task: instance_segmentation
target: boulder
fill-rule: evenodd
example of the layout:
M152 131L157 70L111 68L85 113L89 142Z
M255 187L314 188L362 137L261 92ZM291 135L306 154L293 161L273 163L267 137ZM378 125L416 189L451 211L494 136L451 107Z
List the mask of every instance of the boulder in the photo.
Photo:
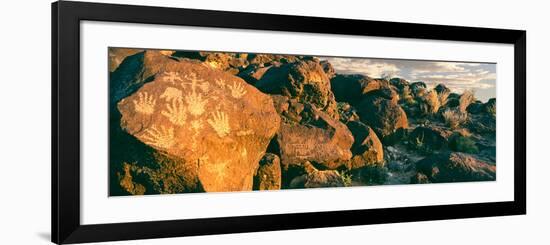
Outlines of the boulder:
M247 82L252 85L255 85L271 67L272 66L264 67L260 67L257 65L249 65L249 66L238 74L238 76L245 80Z
M390 84L396 88L401 93L406 88L404 87L409 87L409 82L407 80L400 78L393 78L391 79L390 80Z
M357 112L354 107L349 104L345 102L338 102L338 110L339 118L342 123L347 123L351 121L358 121L359 119Z
M411 83L409 87L410 87L411 91L415 97L419 97L422 96L427 89L427 85L423 82L421 81L417 81L419 82L415 82Z
M329 79L332 79L336 74L334 67L326 60L324 60L320 62L320 63L324 71L327 75Z
M260 67L273 65L280 64L284 64L297 62L303 58L302 56L285 55L269 54L249 54L247 58L250 64L260 66Z
M118 67L124 60L127 57L144 51L142 49L124 48L109 48L108 52L109 60L109 71L111 72L115 71Z
M344 181L341 175L337 171L333 170L318 170L313 167L308 161L305 164L306 173L294 178L290 183L289 188L312 188L335 187L344 187L345 185Z
M294 63L286 64L279 67L271 67L256 84L256 87L260 89L263 93L284 95L290 98L296 98L301 103L313 105L326 113L332 117L338 119L337 106L330 86L330 82L322 67L318 62L308 60L306 61L298 61Z
M218 52L196 51L176 51L173 55L174 57L192 59L204 62L204 64L213 68L228 72L235 75L241 71L241 70L246 68L250 64L246 58L246 54L223 52Z
M280 150L281 160L284 168L292 164L300 164L307 161L314 162L321 165L327 169L335 169L344 164L344 162L350 159L352 155L350 149L354 141L353 136L346 126L337 120L332 118L325 113L311 106L306 104L301 114L301 121L292 123L282 123L279 131L277 134L277 142Z
M451 92L451 91L446 85L442 84L438 84L434 89L438 94L450 94Z
M120 125L123 130L157 152L182 172L180 179L174 181L197 181L199 186L206 192L252 190L253 176L259 166L258 163L264 154L268 144L279 128L280 120L273 105L271 97L262 93L239 78L203 64L187 60L163 59L156 56L151 58L158 62L144 62L144 66L153 65L143 70L154 74L152 80L146 83L135 92L119 101L116 106L121 115Z
M354 138L354 142L351 149L353 156L351 160L346 163L346 167L349 169L357 169L366 166L376 165L380 166L384 166L384 161L383 146L374 131L368 126L360 122L356 121L349 121L346 125L351 131Z
M426 176L429 182L435 183L454 182L477 181L492 181L496 180L496 166L487 163L475 158L474 156L465 153L453 152L451 153L448 152L430 156L423 159L416 163L416 168L418 172Z
M281 170L280 159L277 155L270 153L266 153L260 161L259 165L260 165L254 177L254 190L277 190L281 189Z
M484 105L481 101L477 100L470 104L467 108L467 112L473 114L478 114L484 111Z
M334 93L335 97L338 102L346 102L352 105L356 105L360 103L364 97L370 94L376 93L389 99L392 99L398 95L391 89L388 81L381 79L373 79L363 75L353 74L355 75L346 75L338 74L333 78L331 80L331 86Z
M358 113L362 122L370 126L382 140L386 144L391 144L402 137L405 129L408 128L408 121L406 113L403 110L395 101L389 100L382 97L369 96L362 101L359 106L357 106Z

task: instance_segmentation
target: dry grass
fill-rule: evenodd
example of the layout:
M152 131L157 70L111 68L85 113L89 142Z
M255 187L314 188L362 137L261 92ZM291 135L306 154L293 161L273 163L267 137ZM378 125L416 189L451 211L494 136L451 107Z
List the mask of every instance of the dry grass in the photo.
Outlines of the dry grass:
M440 107L444 107L447 104L449 95L450 95L450 91L444 91L440 94L438 94L439 104L440 102Z
M467 114L460 111L450 109L446 109L442 114L443 117L446 124L446 125L452 129L456 129L468 119Z
M471 90L467 90L463 92L459 99L459 108L460 112L465 113L468 106L475 101L474 94L475 93Z

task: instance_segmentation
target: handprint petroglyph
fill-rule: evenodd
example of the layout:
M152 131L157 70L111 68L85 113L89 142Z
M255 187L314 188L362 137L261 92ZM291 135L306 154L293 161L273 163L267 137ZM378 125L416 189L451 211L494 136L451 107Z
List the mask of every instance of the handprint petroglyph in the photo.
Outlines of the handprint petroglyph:
M195 120L191 121L191 129L192 129L197 132L201 130L204 126L202 120Z
M174 84L178 81L182 82L183 81L178 72L164 72L163 81L166 81L171 83Z
M171 147L174 143L174 129L171 127L167 128L161 125L159 129L155 126L151 126L153 127L147 129L142 137L144 143L156 146L163 149L167 149Z
M164 110L160 113L165 116L174 124L179 126L183 126L184 125L187 118L187 112L182 99L180 98L172 100L171 104L167 104L167 110Z
M227 115L223 112L218 111L214 113L212 113L212 118L207 120L207 121L212 127L216 132L219 137L224 137L230 133L229 119Z
M222 79L216 79L215 83L220 87L223 89L224 87L225 89L225 81Z
M239 99L246 94L246 91L243 85L239 83L234 82L232 86L228 86L231 91L231 96L237 99Z
M160 98L165 100L167 101L171 101L175 99L181 99L183 96L182 91L176 88L171 87L167 87L163 93L163 94L160 95Z
M188 93L185 100L188 105L188 110L191 115L196 116L202 115L204 111L206 105L209 99L203 98L202 94L196 92L196 88L199 87L203 91L208 91L209 87L208 83L202 81L205 80L197 78L196 73L191 73L188 75L184 75L185 79L190 81L190 83L182 83L182 86L190 85L191 89L191 93Z
M137 99L133 100L135 111L146 115L150 115L154 112L154 108L156 104L156 99L152 96L154 95L150 95L146 92L140 92Z
M197 116L202 115L205 109L206 104L208 101L207 99L202 97L202 94L198 94L194 92L192 92L185 97L185 101L186 101L188 105L188 109L189 113L195 116Z

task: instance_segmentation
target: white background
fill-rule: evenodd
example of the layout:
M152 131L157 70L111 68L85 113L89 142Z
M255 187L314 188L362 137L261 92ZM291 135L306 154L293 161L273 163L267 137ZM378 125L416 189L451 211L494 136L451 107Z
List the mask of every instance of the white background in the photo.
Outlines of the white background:
M196 237L113 243L118 244L294 244L298 243L337 244L365 243L456 244L533 243L548 244L547 232L550 216L550 198L547 178L550 167L547 158L547 143L550 136L547 129L547 92L550 88L547 77L550 36L546 24L550 19L546 15L547 7L521 2L486 1L482 2L465 0L451 4L438 1L381 1L362 3L352 0L342 0L335 2L277 0L253 4L248 1L151 1L125 2L240 11L293 14L413 22L528 29L528 124L528 215L524 216L424 222L333 228ZM2 147L2 176L0 180L3 192L0 206L1 244L48 244L50 225L50 63L50 1L31 1L14 1L0 9L2 37L2 93L0 100L2 115L1 126L3 130L0 140Z
M108 197L108 124L108 78L106 72L108 46L203 50L220 50L236 52L257 52L348 56L420 59L433 60L482 61L497 62L497 98L513 98L513 45L493 44L351 36L236 30L205 28L111 23L87 21L81 24L81 94L82 98L81 191L81 224L90 224L233 216L377 208L505 201L513 201L513 162L514 156L513 133L514 109L499 110L497 133L497 181L424 185L403 185L347 188L326 188L302 190L165 195L126 197ZM497 100L497 108L514 108L514 99Z

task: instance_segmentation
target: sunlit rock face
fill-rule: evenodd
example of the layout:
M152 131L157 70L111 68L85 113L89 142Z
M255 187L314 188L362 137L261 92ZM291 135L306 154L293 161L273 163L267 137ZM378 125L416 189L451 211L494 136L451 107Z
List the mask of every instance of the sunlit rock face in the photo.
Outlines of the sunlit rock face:
M173 162L174 171L181 181L186 182L197 181L199 186L206 192L252 190L252 182L254 174L270 140L279 129L280 119L275 110L271 98L237 77L199 62L183 60L179 61L166 57L156 56L154 80L146 83L134 93L118 102L117 107L121 114L120 125L126 132L157 151L164 160Z

